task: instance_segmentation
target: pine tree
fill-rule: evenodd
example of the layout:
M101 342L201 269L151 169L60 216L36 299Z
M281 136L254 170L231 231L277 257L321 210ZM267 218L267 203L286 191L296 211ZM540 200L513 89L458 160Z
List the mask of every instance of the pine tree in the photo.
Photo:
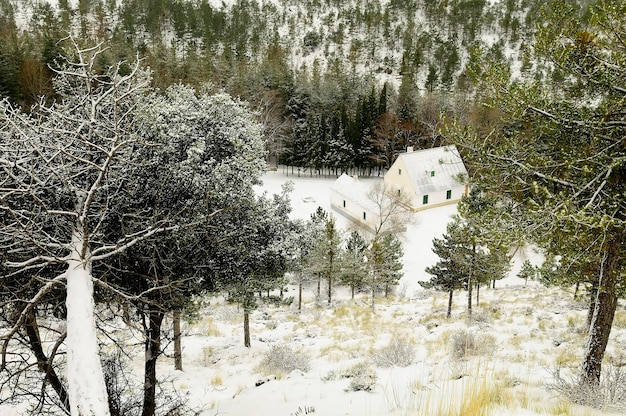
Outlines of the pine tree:
M367 257L369 269L368 282L372 295L371 300L371 307L375 307L376 293L383 292L385 296L388 296L392 287L397 285L402 276L402 270L403 266L402 261L403 251L401 243L395 235L391 234L385 234L373 240L367 252Z
M351 298L354 299L355 291L363 286L367 275L366 256L367 243L358 231L353 231L346 242L346 247L343 253L341 274L340 277L341 283L350 287L351 291Z
M580 235L593 244L577 251L581 257L590 256L597 267L595 277L599 284L588 340L582 363L581 383L593 386L599 383L603 358L608 343L623 275L624 243L626 239L626 203L624 199L623 186L625 176L623 138L626 130L621 116L624 112L624 85L626 61L623 45L626 25L626 5L622 2L600 1L592 8L588 18L570 1L555 1L545 10L532 47L535 62L552 62L554 70L545 78L538 68L530 78L511 80L509 69L502 64L490 63L480 79L481 100L502 113L499 122L486 137L467 125L449 135L467 153L465 159L476 174L475 181L482 183L485 189L516 203L517 216L523 217L528 236L546 248L555 235L574 240Z
M324 248L322 243L324 236L326 225L330 218L330 215L320 207L318 207L307 223L307 237L304 241L309 243L303 247L304 250L302 262L302 266L303 273L314 276L317 282L317 290L316 295L319 300L321 297L321 284L324 268L323 260L324 254Z
M536 269L529 260L524 260L524 261L519 272L518 271L517 277L524 279L525 284L524 285L526 286L528 282L529 279L533 280L535 279L537 275L537 271Z
M320 217L316 217L314 221L319 220L324 217L323 222L318 223L321 227L321 231L318 235L315 245L310 255L309 262L312 266L309 270L318 274L318 300L321 296L321 281L322 277L326 279L327 283L327 300L328 304L332 304L332 292L336 279L340 275L341 265L340 261L342 257L341 238L339 231L336 227L336 223L334 218L324 214ZM316 215L324 213L317 210Z
M458 219L447 224L447 231L442 238L434 238L432 251L441 259L435 265L427 267L425 271L433 276L429 281L420 281L419 284L425 288L432 288L436 290L445 291L449 293L447 312L446 316L450 319L452 308L454 291L466 287L468 271L467 256L468 251L462 237L462 227Z

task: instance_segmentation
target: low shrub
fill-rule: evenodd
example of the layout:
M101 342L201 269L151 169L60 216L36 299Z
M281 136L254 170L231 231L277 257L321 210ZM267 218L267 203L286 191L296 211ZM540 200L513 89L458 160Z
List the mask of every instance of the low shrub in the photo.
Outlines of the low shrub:
M407 340L399 338L393 338L388 345L377 351L373 355L373 361L376 366L384 368L393 366L406 367L413 363L415 355L415 349L411 342Z
M488 354L494 351L495 347L495 338L489 335L476 334L476 333L464 330L460 330L451 334L451 350L452 356L456 359L462 359L471 356Z
M310 369L309 357L305 353L296 352L287 345L283 344L278 344L271 347L262 360L261 366L267 373L280 373L287 374L297 369L305 372Z
M555 392L564 397L573 403L580 405L593 407L598 409L622 411L626 410L626 368L621 366L607 365L603 365L602 370L602 375L599 383L591 383L587 381L580 375L580 371L574 371L563 374L562 368L558 366L554 369L550 371L553 379L553 381L547 385L548 389Z
M342 377L346 378L350 378L349 390L354 391L372 391L377 381L377 375L374 369L367 363L361 362L348 369L342 373Z

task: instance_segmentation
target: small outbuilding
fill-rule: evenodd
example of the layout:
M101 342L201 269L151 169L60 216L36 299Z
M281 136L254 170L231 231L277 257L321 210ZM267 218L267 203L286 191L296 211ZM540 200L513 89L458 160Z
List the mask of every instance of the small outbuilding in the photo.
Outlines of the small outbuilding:
M371 187L375 182L368 180L361 180L343 173L335 182L331 187L331 208L361 227L370 230L374 230L379 221L377 205L367 196Z
M385 186L392 189L396 192L408 195L411 202L411 210L418 211L459 202L463 195L468 195L468 176L466 168L456 146L452 145L415 151L409 147L406 152L399 155L384 177Z

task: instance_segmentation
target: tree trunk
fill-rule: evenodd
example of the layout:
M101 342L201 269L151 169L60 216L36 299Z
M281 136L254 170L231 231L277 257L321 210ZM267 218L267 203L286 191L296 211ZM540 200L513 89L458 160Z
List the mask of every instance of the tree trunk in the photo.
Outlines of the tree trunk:
M470 316L471 318L472 312L472 290L473 286L471 277L471 270L468 279L467 287L468 289L468 299L467 308L468 316Z
M66 341L67 355L67 378L70 407L72 416L109 416L108 397L100 357L94 310L93 284L91 272L91 264L84 259L89 255L89 250L84 247L84 238L75 230L72 240L72 251L71 256L67 263L66 279L67 337Z
M375 309L375 295L376 291L375 286L373 289L372 287L372 291L371 308L374 309Z
M470 269L468 276L467 289L468 287L468 316L472 317L472 288L473 284L472 280L472 276L474 269L476 253L476 244L473 240L472 247L472 258L471 262Z
M145 348L144 377L144 392L142 416L154 416L156 411L156 386L157 382L156 371L157 360L161 352L161 327L164 316L163 311L153 310L149 310L148 315L149 320L146 333Z
M479 302L480 298L480 283L477 283L476 294L476 306L478 307L480 306Z
M589 305L586 318L586 327L588 333L590 329L595 308L598 290L598 282L596 279L592 284L590 291Z
M248 348L252 347L251 346L250 336L249 317L249 311L246 309L244 309L244 346Z
M302 308L302 296L303 288L302 277L300 277L300 279L298 283L298 311L300 312Z
M351 285L351 299L354 300L355 294L355 285Z
M180 322L181 324L181 311L176 309L173 313L173 320L174 342L174 359L175 369L181 371L183 370L182 356L181 335Z
M617 297L616 288L619 271L619 262L620 252L623 236L621 232L618 236L613 236L607 243L600 269L598 290L584 358L582 368L582 374L583 382L590 384L598 384L600 380L602 361L608 341L617 304Z
M41 343L41 339L36 318L34 307L27 313L24 325L28 339L30 348L37 361L38 369L45 374L45 379L56 392L60 402L65 410L68 412L70 411L70 404L68 394L66 390L43 349Z
M449 295L448 304L447 313L446 317L449 318L451 317L451 313L453 301L453 290L451 290L449 291Z
M321 273L318 273L317 288L317 296L318 300L320 299L321 295Z
M332 273L329 273L328 280L328 305L331 305L332 303ZM331 266L332 268L332 265Z

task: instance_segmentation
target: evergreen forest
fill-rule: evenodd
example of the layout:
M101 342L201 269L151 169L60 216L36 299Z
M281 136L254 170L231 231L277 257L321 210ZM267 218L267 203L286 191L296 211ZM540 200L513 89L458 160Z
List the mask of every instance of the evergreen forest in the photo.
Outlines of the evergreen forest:
M108 49L98 63L103 69L119 61L131 62L137 57L153 71L152 84L162 90L177 82L198 87L209 85L249 103L266 129L268 160L275 165L279 163L301 168L311 174L350 172L365 175L378 174L392 163L396 155L410 145L419 150L445 143L439 132L446 115L485 118L470 105L475 94L473 80L482 59L503 61L515 76L549 80L559 78L559 71L546 63L529 58L527 41L534 34L542 1L532 0L454 0L326 1L188 0L96 0L22 1L0 0L0 94L28 109L42 96L53 99L52 73L61 52L60 40L71 34L86 46L102 42Z

